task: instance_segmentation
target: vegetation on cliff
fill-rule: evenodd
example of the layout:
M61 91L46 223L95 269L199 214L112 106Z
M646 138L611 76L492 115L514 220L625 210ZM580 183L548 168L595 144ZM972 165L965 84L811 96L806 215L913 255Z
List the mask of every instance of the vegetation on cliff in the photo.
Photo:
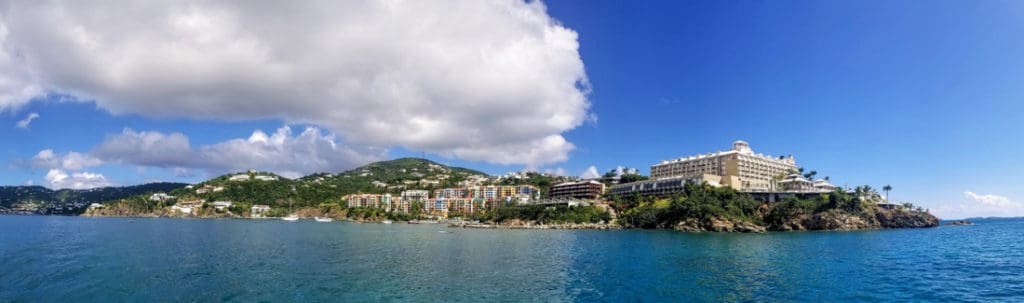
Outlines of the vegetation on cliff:
M492 210L487 210L478 212L471 214L463 214L464 218L471 220L478 220L482 222L501 223L514 220L519 221L536 222L542 224L583 223L606 223L611 221L611 214L605 209L595 206L557 206L529 205L528 206L512 207L503 207Z
M765 203L754 200L750 195L737 192L730 188L716 188L708 185L688 184L683 194L663 199L636 197L615 200L614 204L622 213L618 222L626 227L668 229L695 231L727 231L758 232L768 230L832 230L919 227L937 226L939 220L924 210L900 207L887 209L877 206L877 197L869 192L859 190L852 194L840 191L824 194L815 198L803 199L792 196L774 203Z

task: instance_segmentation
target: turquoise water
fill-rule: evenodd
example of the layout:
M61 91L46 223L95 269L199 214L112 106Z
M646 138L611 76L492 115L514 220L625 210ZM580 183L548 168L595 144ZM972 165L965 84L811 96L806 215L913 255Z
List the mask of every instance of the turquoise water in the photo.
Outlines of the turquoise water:
M984 220L973 226L910 230L744 234L691 234L663 231L550 231L449 229L439 225L373 224L194 219L138 219L23 216L0 216L0 302L129 302L232 301L244 302L319 301L342 302L368 301L487 302L553 301L612 302L699 301L893 301L1024 301L1024 220Z

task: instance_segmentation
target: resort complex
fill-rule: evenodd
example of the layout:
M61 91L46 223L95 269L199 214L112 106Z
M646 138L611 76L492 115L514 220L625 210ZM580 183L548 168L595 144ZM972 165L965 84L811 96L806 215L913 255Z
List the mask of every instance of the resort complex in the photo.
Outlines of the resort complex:
M739 140L733 143L731 150L691 156L668 160L652 165L650 180L616 185L612 186L608 193L615 195L629 195L633 194L650 195L663 195L681 192L686 183L706 183L715 187L729 187L741 192L756 194L785 193L813 193L830 192L838 188L826 180L809 180L813 175L801 175L802 169L798 167L792 155L776 157L755 153L747 142Z
M422 211L429 214L446 215L450 212L457 212L468 213L483 209L491 209L501 206L519 205L527 204L540 198L540 190L535 186L528 185L506 186L495 186L474 186L454 188L445 188L434 190L432 197L428 190L407 190L396 196L389 194L368 194L360 193L347 195L342 198L347 207L378 208L390 212L411 213L414 205L420 205Z

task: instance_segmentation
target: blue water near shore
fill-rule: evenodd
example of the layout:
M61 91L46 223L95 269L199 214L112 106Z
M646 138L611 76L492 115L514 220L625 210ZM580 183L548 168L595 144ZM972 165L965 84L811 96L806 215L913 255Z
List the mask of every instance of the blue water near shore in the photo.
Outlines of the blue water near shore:
M272 220L91 218L79 217L0 216L0 302L168 302L197 301L280 302L295 301L357 302L366 301L473 302L527 302L538 301L627 302L812 301L816 302L999 301L1024 302L1024 219L981 220L974 226L954 226L929 229L843 232L804 232L753 234L693 234L665 231L454 230L440 225L428 225L291 222Z

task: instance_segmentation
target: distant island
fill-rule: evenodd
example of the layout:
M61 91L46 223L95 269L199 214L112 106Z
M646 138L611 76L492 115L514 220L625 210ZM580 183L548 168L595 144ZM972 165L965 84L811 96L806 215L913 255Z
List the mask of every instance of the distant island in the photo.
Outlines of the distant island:
M195 184L160 183L79 191L69 190L55 191L36 186L0 187L0 213L57 215L228 218L324 218L370 222L405 221L453 222L453 226L483 228L592 228L597 229L630 228L665 229L694 232L754 232L808 230L842 230L935 227L940 221L927 211L908 203L890 203L868 185L844 190L829 184L828 179L815 180L816 171L804 172L791 157L770 157L753 153L745 142L736 141L733 150L665 161L652 167L652 176L641 176L636 169L613 170L598 178L590 180L532 172L525 172L494 176L470 169L446 166L426 159L407 158L378 162L336 174L318 173L292 180L267 172L251 171L225 175Z

